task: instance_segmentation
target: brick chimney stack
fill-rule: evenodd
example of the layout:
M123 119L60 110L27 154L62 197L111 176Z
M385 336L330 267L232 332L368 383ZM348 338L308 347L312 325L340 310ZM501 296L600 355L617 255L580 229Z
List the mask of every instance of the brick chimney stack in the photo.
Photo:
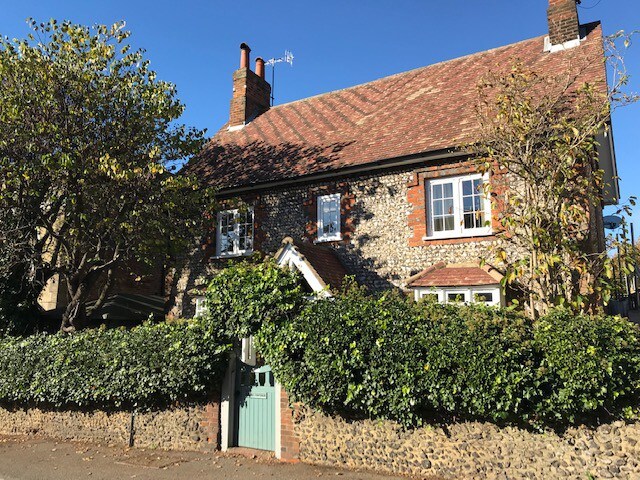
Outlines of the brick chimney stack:
M581 0L549 0L549 6L547 11L550 45L561 45L579 39L580 34L579 29L579 24L577 6Z
M257 58L256 65L257 74L249 69L251 48L243 42L240 46L241 51L240 62L240 68L233 73L233 95L231 101L229 123L229 128L237 128L245 125L270 108L270 101L271 87L268 82L264 79L264 62L261 58Z

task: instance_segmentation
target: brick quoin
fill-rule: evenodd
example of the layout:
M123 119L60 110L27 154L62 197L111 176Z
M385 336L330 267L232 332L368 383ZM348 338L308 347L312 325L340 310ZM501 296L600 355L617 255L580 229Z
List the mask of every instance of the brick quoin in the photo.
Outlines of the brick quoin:
M281 460L286 462L295 463L299 462L300 443L300 439L295 433L295 419L299 407L295 405L291 406L289 400L288 394L282 389L280 402L281 416Z
M208 402L204 408L204 410L201 414L200 423L201 430L206 437L206 442L211 450L216 450L220 449L220 437L221 433L220 428L220 393L216 392L211 395Z

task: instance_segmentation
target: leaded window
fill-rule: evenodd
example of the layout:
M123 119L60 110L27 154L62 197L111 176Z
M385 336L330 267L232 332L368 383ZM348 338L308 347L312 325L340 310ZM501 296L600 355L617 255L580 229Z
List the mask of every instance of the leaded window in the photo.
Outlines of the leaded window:
M320 195L317 200L318 230L317 240L322 241L341 240L340 221L340 194Z
M219 212L218 219L217 252L218 256L234 256L247 254L253 251L254 219L253 208L246 209L236 209Z
M459 237L491 234L491 228L488 222L490 215L490 202L484 190L485 179L480 175L469 175L458 177L450 177L430 180L427 185L427 199L429 215L428 220L428 237L437 238Z

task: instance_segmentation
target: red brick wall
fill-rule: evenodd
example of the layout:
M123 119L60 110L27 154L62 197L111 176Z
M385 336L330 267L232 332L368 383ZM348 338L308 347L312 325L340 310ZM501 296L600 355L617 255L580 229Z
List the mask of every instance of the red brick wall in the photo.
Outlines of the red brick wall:
M258 76L248 68L241 68L234 72L233 77L233 94L230 105L230 109L229 126L236 126L242 125L268 110L270 107L270 98L271 88L268 82Z
M298 408L297 406L290 406L288 394L283 390L281 390L281 398L280 402L281 416L281 460L289 462L297 462L299 459L300 443L300 439L296 436L294 427L295 419Z
M200 421L200 425L203 431L206 435L206 441L212 450L216 450L220 448L220 393L214 393L211 397L209 402L205 408Z

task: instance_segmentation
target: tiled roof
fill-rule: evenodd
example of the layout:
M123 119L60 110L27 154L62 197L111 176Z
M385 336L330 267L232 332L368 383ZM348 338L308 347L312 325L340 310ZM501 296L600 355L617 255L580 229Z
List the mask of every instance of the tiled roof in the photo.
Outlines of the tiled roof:
M471 286L494 285L499 283L501 276L494 270L476 265L468 264L453 264L447 265L442 262L426 269L409 279L407 286L411 288L422 287Z
M337 256L334 250L329 248L316 245L307 242L293 241L294 245L300 254L302 254L307 261L313 268L326 285L330 285L331 289L338 290L342 287L343 282L347 272Z
M508 67L518 60L540 72L558 73L576 68L575 56L593 59L579 77L604 86L606 82L602 48L602 31L598 22L584 26L589 34L579 47L554 53L543 52L544 37L539 37L391 76L364 84L273 107L240 129L230 131L224 126L210 141L202 153L191 161L186 168L208 182L221 188L228 188L288 179L417 154L441 151L465 145L472 139L478 128L475 111L478 83L489 71Z

